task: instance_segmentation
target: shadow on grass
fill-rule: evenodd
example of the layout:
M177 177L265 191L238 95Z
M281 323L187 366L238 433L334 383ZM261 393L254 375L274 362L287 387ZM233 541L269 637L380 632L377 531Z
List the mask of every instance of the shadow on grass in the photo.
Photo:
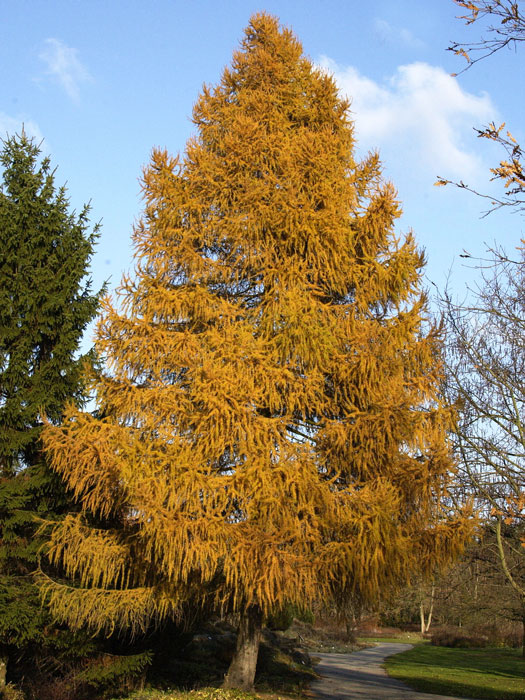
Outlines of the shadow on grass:
M419 691L439 693L464 697L497 700L525 700L525 663L518 650L502 649L462 649L419 645L413 649L389 658L385 665L389 675L406 683Z

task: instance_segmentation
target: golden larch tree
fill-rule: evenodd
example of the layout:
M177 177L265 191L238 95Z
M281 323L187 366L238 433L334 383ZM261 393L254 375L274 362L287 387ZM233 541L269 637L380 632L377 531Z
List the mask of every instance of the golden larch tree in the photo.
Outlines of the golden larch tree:
M63 426L48 426L43 438L51 461L81 504L81 511L54 526L48 555L75 583L43 582L54 614L73 625L112 629L117 624L139 631L153 619L180 615L186 600L212 598L217 607L239 615L238 645L225 684L245 688L253 684L261 625L266 614L285 602L301 604L346 590L367 600L455 552L469 528L465 517L449 518L444 497L451 464L445 438L450 416L437 395L441 377L438 330L425 323L426 300L420 289L423 258L411 235L398 240L393 228L400 211L392 186L383 182L377 154L355 162L353 129L348 103L339 96L333 78L307 60L297 39L273 17L263 14L253 16L241 45L216 88L205 87L192 112L197 133L179 159L155 150L143 178L145 210L134 232L136 276L123 282L120 305L107 300L97 331L97 349L106 360L106 371L92 379L99 405L96 416L71 407Z

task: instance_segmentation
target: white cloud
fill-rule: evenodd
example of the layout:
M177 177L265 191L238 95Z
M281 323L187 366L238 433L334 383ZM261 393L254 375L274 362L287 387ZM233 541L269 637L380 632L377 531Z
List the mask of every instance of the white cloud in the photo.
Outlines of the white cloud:
M362 74L354 66L342 67L324 56L320 65L333 74L342 93L349 97L356 126L358 145L365 149L395 150L408 167L413 167L416 173L428 172L430 178L439 175L476 181L478 173L486 168L475 151L473 128L498 119L497 110L486 93L479 96L464 91L456 78L452 77L441 68L420 62L399 66L395 74L380 84Z
M84 82L91 81L92 78L85 66L79 61L77 49L69 47L58 39L50 38L45 40L45 47L39 55L39 58L46 64L46 74L50 76L60 84L73 101L78 101L80 93L80 85Z
M39 127L36 123L30 120L26 120L9 116L6 113L0 112L0 138L4 139L9 136L20 135L23 128L27 136L34 138L36 143L39 144L43 141L43 137Z
M391 44L399 44L408 48L415 49L422 49L425 45L423 41L413 35L408 29L404 28L395 27L391 25L385 20L377 18L374 22L374 30L380 41Z

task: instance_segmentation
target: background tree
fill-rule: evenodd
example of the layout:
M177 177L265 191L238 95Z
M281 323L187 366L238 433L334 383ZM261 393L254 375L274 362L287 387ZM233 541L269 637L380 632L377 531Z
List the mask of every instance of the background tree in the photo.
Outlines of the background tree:
M498 544L493 524L489 522L481 528L460 557L453 564L438 572L431 582L404 587L394 598L383 602L380 608L380 622L387 626L416 629L446 643L470 639L493 646L508 645L519 646L522 639L523 611L521 600L509 584L502 569L498 551ZM511 569L515 577L523 581L525 574L520 557L520 538L523 534L523 526L503 523L502 534ZM431 609L431 626L427 625ZM421 604L424 608L422 617Z
M522 3L511 0L453 0L457 5L468 13L460 17L468 25L488 19L490 23L495 20L496 24L489 24L487 36L476 42L464 43L453 42L448 49L466 60L467 64L462 73L476 63L505 48L516 48L521 42L525 41L525 16L522 9Z
M0 188L0 646L3 668L0 679L5 681L6 656L15 654L19 666L30 657L34 671L35 654L44 654L47 643L53 645L54 635L48 614L42 610L37 588L32 583L30 573L37 568L37 553L44 540L35 536L37 517L52 517L74 506L60 480L45 464L40 441L41 427L40 412L44 411L53 423L59 423L67 399L80 407L87 396L81 376L83 363L92 361L92 354L79 355L80 339L98 307L98 294L93 294L86 275L97 234L97 226L90 233L87 206L78 215L70 212L65 188L56 189L49 159L39 160L40 148L23 133L3 141L0 162L3 170Z
M460 409L456 433L456 446L465 489L475 493L487 519L492 522L502 569L521 606L525 631L525 547L520 545L518 538L508 536L510 526L522 533L525 522L525 390L523 382L525 367L525 269L524 248L518 248L515 260L511 259L500 249L492 249L490 258L482 263L482 279L477 289L471 295L469 303L455 306L450 297L445 298L445 308L450 334L450 351L448 357L448 386L450 399L456 401Z
M514 636L514 644L520 629L512 629L514 622L523 628L523 602L510 585L502 569L499 551L500 547L493 524L489 523L480 530L479 535L469 546L458 562L449 569L445 580L439 581L436 593L436 615L441 622L462 626L469 626L472 631L478 630L488 635L492 642L501 643L505 641L505 635ZM509 524L504 523L502 529L500 538L504 541L508 564L515 579L525 585L525 569L521 552L520 540L523 536L523 525Z
M460 17L469 25L487 20L497 24L489 24L486 37L474 42L466 43L453 42L448 49L466 60L467 64L461 73L506 47L516 48L525 40L525 16L522 3L509 0L453 0L458 5L469 13ZM478 136L498 143L506 153L497 167L491 169L493 180L503 181L504 191L501 197L478 192L462 181L454 182L439 176L436 185L451 184L474 193L490 202L489 212L502 207L507 207L522 212L525 205L525 175L522 147L505 127L505 123L498 125L490 123L487 127L474 129Z
M451 351L448 364L451 396L456 398L461 406L462 415L458 428L457 444L466 489L472 489L485 507L485 514L491 518L503 573L518 599L519 605L525 611L525 589L523 585L523 548L516 545L516 538L503 536L504 527L511 527L520 533L523 522L525 471L523 464L523 391L520 381L525 356L523 350L523 314L524 266L523 249L519 248L515 259L511 259L500 249L489 250L489 260L478 261L483 277L465 304L455 304L447 294L444 301L450 329ZM506 47L516 48L525 38L525 17L522 4L508 0L455 0L456 4L468 12L460 18L470 25L488 20L487 34L478 41L462 44L455 42L448 49L467 60L466 70ZM505 206L523 212L525 185L522 148L503 124L498 127L493 123L482 129L476 129L478 136L498 142L507 154L498 167L491 169L494 179L503 181L504 193L499 197L478 193L463 182L451 183L490 200L491 210ZM450 184L449 180L439 177L437 185Z
M73 585L42 579L54 614L76 626L143 628L149 620L178 615L186 598L213 599L217 606L239 614L238 647L225 681L228 686L250 687L253 683L262 618L284 603L302 606L320 595L331 596L344 587L371 601L381 589L397 586L415 568L423 571L456 552L471 527L467 516L449 517L445 492L451 465L445 438L451 416L440 400L439 329L425 325L426 299L420 288L423 258L410 234L400 241L393 230L400 211L393 188L383 182L377 154L355 163L353 128L346 102L338 96L335 81L304 58L299 41L265 14L253 17L241 46L216 88L205 88L193 111L197 134L180 160L156 150L144 175L145 212L134 234L137 263L136 281L125 279L120 309L106 299L97 335L97 349L107 360L107 370L92 379L102 419L70 407L63 426L48 425L44 439L51 464L77 496L82 511L55 525L49 558L75 580ZM106 520L102 528L92 528L93 515Z

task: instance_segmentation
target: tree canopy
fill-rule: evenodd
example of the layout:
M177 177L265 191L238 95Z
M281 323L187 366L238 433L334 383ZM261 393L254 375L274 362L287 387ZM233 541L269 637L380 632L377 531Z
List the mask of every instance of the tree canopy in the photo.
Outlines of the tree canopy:
M334 79L307 60L297 39L274 18L262 13L253 17L238 51L216 87L205 87L193 110L196 133L180 158L156 149L143 177L145 210L134 232L136 276L124 279L119 304L106 299L97 332L97 350L106 360L106 370L91 377L99 408L96 416L70 405L62 426L47 425L44 440L49 460L79 501L82 511L55 525L48 555L74 582L42 580L54 614L78 626L144 628L148 621L181 614L187 598L213 599L217 606L241 615L241 641L226 683L248 687L252 683L261 618L283 602L299 603L346 588L367 600L456 552L470 528L467 517L449 514L446 489L452 465L446 442L451 416L439 393L442 372L439 329L428 322L421 278L424 257L410 234L399 238L393 227L401 211L393 187L383 180L377 153L355 162L353 126L347 102L339 97Z

